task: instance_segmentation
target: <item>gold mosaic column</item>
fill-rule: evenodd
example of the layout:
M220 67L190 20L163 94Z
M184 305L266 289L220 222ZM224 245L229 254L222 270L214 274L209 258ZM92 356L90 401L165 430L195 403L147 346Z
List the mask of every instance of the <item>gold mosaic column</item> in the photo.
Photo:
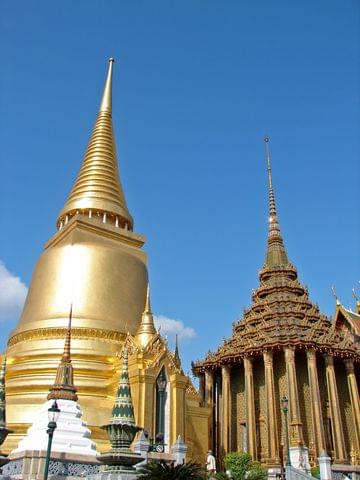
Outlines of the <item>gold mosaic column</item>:
M205 404L208 408L213 406L213 402L214 382L214 375L213 371L206 371L205 374Z
M265 373L265 385L267 408L267 429L268 451L267 464L276 466L280 465L277 420L276 416L275 393L274 383L273 360L273 351L265 351L263 354Z
M319 457L322 453L326 451L326 445L322 412L321 401L317 371L316 354L315 350L307 350L307 361L309 382L310 386L311 408L312 409L313 437L316 448L316 457Z
M346 463L347 459L344 438L342 423L340 412L340 407L334 367L334 360L332 356L326 354L325 358L327 387L331 416L331 425L334 444L335 455L334 462L337 463Z
M209 427L210 445L212 449L214 449L215 443L214 423L215 419L214 418L213 399L214 393L214 371L205 371L205 406L211 409L209 420Z
M201 404L203 407L205 400L205 378L204 374L201 374L199 377L199 392L201 400Z
M223 365L222 368L222 422L220 422L222 426L222 447L225 454L229 452L230 448L229 440L230 438L230 366Z
M360 452L360 415L359 394L356 377L355 376L353 360L348 358L345 362L346 371L350 398L353 416L353 419L355 430L356 445L355 447L359 456Z
M290 436L290 447L297 446L302 446L304 442L303 439L302 425L300 413L300 408L297 384L295 361L295 350L289 347L285 349L286 373L287 377L289 401L289 414Z
M186 389L188 385L188 378L184 375L176 373L171 375L170 376L170 383L171 387L170 402L171 400L170 406L171 418L170 423L171 427L170 432L170 439L171 445L175 443L179 435L183 438L185 438L186 408L186 401L185 397L186 393Z
M253 460L257 460L256 437L255 408L254 390L253 369L253 363L252 358L246 357L244 359L245 383L246 409L246 423L247 445L248 452L251 456Z

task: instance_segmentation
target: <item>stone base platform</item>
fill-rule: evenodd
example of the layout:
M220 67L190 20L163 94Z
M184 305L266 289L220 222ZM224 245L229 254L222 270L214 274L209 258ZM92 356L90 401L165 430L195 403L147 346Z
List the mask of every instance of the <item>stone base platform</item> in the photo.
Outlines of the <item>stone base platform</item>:
M114 473L108 472L103 472L95 475L91 475L87 477L87 480L135 480L138 476L139 475L135 470L134 472L130 471L119 471Z
M97 460L96 456L75 455L68 453L52 452L49 467L49 477L55 480L57 476L63 480L67 477L77 477L82 478L96 474L100 471L101 463ZM3 468L3 475L22 480L37 480L43 478L46 458L46 451L31 450L15 454L11 454L9 462Z

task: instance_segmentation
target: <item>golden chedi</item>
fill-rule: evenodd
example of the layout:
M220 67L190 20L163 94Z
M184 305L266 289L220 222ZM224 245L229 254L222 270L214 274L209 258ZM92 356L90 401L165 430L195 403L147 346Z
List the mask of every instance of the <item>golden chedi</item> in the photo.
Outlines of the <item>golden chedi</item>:
M119 177L112 121L112 79L113 59L110 59L107 77L98 115L80 171L64 207L61 211L57 223L58 231L46 244L34 270L25 305L19 323L9 338L7 354L8 363L7 378L7 418L9 426L15 433L9 437L5 446L6 451L14 448L27 429L52 384L67 327L70 305L73 304L72 354L80 403L94 440L100 450L106 443L106 434L99 427L107 422L111 411L115 367L118 363L116 354L121 348L128 333L133 334L137 331L145 303L148 279L145 253L141 249L145 239L133 232L133 220L129 212Z

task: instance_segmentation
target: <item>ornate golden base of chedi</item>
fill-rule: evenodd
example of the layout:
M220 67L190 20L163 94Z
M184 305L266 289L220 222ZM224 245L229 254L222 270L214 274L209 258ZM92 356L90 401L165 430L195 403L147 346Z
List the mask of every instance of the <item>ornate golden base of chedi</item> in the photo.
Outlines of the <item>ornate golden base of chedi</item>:
M34 271L22 315L8 342L7 356L7 424L14 433L7 438L3 451L8 452L16 446L30 424L53 382L66 331L70 306L72 303L72 356L80 404L99 451L104 451L108 446L107 434L99 427L108 421L114 400L119 364L118 353L122 350L125 340L134 336L138 330L144 309L148 279L146 254L141 250L145 238L133 232L133 220L128 210L119 176L112 122L112 78L113 60L111 59L99 111L79 174L57 221L58 232L47 242ZM145 409L145 402L141 403L134 398L134 405L137 418L145 421L146 414L136 409ZM196 412L200 401L193 391L189 398ZM140 363L137 368L139 385L149 380L142 378ZM182 390L184 397L189 380L183 375L186 386ZM134 386L134 393L142 389ZM182 413L185 419L185 402ZM199 417L206 419L203 411ZM176 416L176 409L170 414ZM207 440L203 439L206 450ZM152 396L155 388L152 384Z

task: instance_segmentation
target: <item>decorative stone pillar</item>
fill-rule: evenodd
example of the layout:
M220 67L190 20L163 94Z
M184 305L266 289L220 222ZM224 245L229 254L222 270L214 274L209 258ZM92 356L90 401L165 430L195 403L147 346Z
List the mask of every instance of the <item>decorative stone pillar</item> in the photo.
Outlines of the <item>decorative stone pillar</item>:
M245 357L244 360L245 384L246 408L246 418L247 450L251 456L254 461L257 460L256 435L255 410L254 386L253 373L253 360L249 357Z
M289 401L289 414L290 436L289 442L291 447L289 448L291 465L296 468L310 473L309 455L308 450L304 445L302 426L300 411L295 362L295 353L294 348L288 347L284 349L285 353L286 371L287 378Z
M352 410L355 433L356 443L355 447L359 455L360 453L360 413L359 394L356 377L355 376L353 360L348 358L345 363L347 378Z
M320 473L320 480L332 480L331 462L331 458L327 456L324 451L324 453L319 456L318 458Z
M265 351L263 354L265 374L265 385L267 408L267 431L268 453L267 464L270 466L280 466L277 419L275 400L274 375L273 370L273 351Z
M334 442L334 447L335 453L334 463L347 463L347 459L345 445L342 423L340 412L340 407L334 367L334 360L332 356L326 354L325 358L326 372L327 387L330 409L332 434Z
M320 394L317 370L316 353L314 350L307 350L307 361L308 373L310 388L310 392L312 415L312 421L313 437L316 449L316 456L319 457L326 453L326 445L324 428Z
M222 423L222 438L221 440L223 451L226 455L230 450L230 366L224 365L222 368Z
M181 465L185 463L186 462L186 458L187 446L183 441L180 435L179 435L175 444L171 446L171 451L175 458L175 465Z

